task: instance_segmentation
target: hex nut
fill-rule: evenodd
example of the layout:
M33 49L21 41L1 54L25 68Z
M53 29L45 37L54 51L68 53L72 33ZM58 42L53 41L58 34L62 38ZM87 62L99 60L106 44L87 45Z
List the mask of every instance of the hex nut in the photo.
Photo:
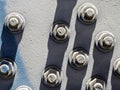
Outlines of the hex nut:
M16 73L17 68L15 63L10 59L5 58L1 58L3 59L0 59L0 78L4 79L8 79L13 77Z
M97 20L98 12L97 8L91 3L86 3L82 4L80 7L79 5L78 12L78 19L84 23L88 24L92 24L93 23Z
M15 90L33 90L31 88L25 85L22 85L20 86Z
M68 27L66 23L56 23L52 26L52 30L50 34L55 41L57 41L61 42L65 41L69 39L69 31Z
M105 90L105 81L101 79L97 78L94 77L94 78L89 79L86 84L86 90Z
M95 41L96 46L100 51L104 52L108 52L112 50L113 50L113 49L115 45L116 40L114 36L111 32L105 31L103 31L98 34L97 35Z
M5 19L5 26L12 32L18 32L23 31L23 30L25 26L25 20L23 16L19 13L15 12L11 12L13 13L8 14Z
M52 87L58 86L61 82L62 80L62 74L58 68L53 66L49 66L51 67L47 67L43 73L42 80L45 85Z
M69 56L69 62L71 65L72 66L77 69L79 69L87 65L88 61L88 55L85 50L81 49L76 49L72 51Z
M120 77L120 58L118 58L118 59L114 61L113 68L114 71L117 76Z

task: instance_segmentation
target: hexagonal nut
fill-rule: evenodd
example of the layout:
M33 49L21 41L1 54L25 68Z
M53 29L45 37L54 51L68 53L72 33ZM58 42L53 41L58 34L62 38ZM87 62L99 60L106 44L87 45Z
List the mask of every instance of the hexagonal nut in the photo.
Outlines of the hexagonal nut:
M48 86L53 87L57 86L61 83L62 79L62 74L58 68L51 66L53 67L47 67L43 73L43 75L42 79L45 85L46 84Z
M15 90L33 90L31 88L25 85L22 85L20 86Z
M97 8L91 3L85 3L81 5L78 9L78 19L84 23L88 24L92 24L93 23L97 20L98 12Z
M68 27L66 23L55 23L52 27L51 35L55 41L62 41L60 42L65 41L69 39L69 31Z
M120 78L120 58L119 58L116 60L115 61L113 65L113 69L116 75Z
M70 53L69 58L69 62L71 66L72 66L76 69L80 69L85 66L87 65L88 61L88 55L86 51L82 49L75 49Z
M15 12L11 12L13 13L8 14L5 19L5 26L12 32L18 32L23 31L23 30L25 26L25 20L23 16L19 13Z
M98 33L95 39L95 44L98 49L103 52L108 52L112 50L113 50L113 49L115 45L116 40L114 36L111 32L105 31L101 31L103 32Z
M5 58L1 58L3 59L0 59L0 78L4 79L8 79L14 76L16 72L17 68L15 63L10 59Z
M86 84L86 90L105 90L105 81L101 79L97 78L94 77L94 78L89 79L87 83Z

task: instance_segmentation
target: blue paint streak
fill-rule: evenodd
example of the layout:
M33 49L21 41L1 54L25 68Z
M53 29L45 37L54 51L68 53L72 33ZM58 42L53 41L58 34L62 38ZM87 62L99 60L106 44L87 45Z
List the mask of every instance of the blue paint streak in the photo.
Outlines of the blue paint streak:
M32 88L33 88L32 85L29 80L27 71L25 65L24 61L20 55L19 50L16 55L16 60L15 61L17 65L17 77L16 75L15 80L12 88L10 89L13 90L14 90L21 85L26 85Z
M17 50L16 55L15 61L17 65L17 73L15 77L13 85L11 89L11 90L15 90L18 86L23 85L27 85L31 87L32 89L32 85L30 83L26 69L24 61L19 52L21 51ZM0 38L3 30L4 22L6 14L5 5L6 7L6 0L0 0ZM2 44L2 42L1 37L0 39L0 48ZM16 42L17 44L17 41ZM9 50L8 51L9 53Z
M6 0L0 0L0 37L1 37L3 27L4 23L4 19L6 15L5 4L6 6ZM1 47L2 42L0 38L0 45Z

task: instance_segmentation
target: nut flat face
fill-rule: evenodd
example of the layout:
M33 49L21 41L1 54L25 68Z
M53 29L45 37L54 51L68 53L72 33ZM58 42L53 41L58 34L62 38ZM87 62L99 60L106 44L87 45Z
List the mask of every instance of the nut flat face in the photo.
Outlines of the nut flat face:
M115 61L113 65L113 69L115 73L119 78L120 76L120 58L119 58L116 60Z
M104 32L101 32L96 36L95 43L98 49L104 52L106 52L110 51L114 48L116 40L115 39L114 35L111 33L107 31L102 31Z
M93 87L94 89L95 90L104 90L104 88L102 84L100 83L95 83Z
M61 42L65 41L69 39L69 31L68 26L64 23L55 23L52 27L51 35L54 40L57 41Z
M24 17L20 14L16 12L11 12L13 13L8 14L5 19L5 26L12 32L18 32L23 30L25 26L25 21Z
M89 79L87 83L86 84L86 90L105 90L105 81L96 77L95 79L95 77L90 79Z
M57 75L54 73L50 73L49 75L48 73L47 80L48 81L50 81L48 82L52 84L56 83L57 79L58 79Z
M23 86L19 86L16 90L33 90L31 88L25 85L21 85Z
M83 22L87 24L91 24L95 22L97 20L98 12L97 8L92 4L90 3L85 3L81 5L78 9L78 19Z
M0 67L0 71L1 75L8 75L10 70L9 66L5 64L2 64Z
M8 59L4 58L6 59L1 59L0 62L0 78L4 79L8 79L12 77L16 74L16 69L17 71L16 65L12 60Z
M69 62L71 65L72 66L77 69L79 69L87 65L88 61L88 56L86 52L87 51L85 51L81 49L76 49L72 51L69 56Z
M46 84L48 86L53 87L57 86L61 83L62 79L62 74L58 68L53 66L49 66L51 67L46 68L44 72L43 73L42 82L43 80L44 84Z

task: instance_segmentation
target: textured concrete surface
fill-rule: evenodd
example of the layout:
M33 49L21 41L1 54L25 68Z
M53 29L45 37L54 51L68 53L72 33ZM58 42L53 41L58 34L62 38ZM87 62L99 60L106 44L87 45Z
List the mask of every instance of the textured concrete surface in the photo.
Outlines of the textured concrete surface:
M119 78L113 78L115 77L112 73L112 67L113 63L116 58L120 57L119 53L120 51L120 41L119 37L120 29L120 0L0 0L0 34L2 38L2 33L4 21L5 16L9 13L12 12L19 12L25 17L26 23L25 29L23 33L19 43L15 52L15 62L17 63L18 71L14 79L9 82L9 80L0 80L3 84L4 85L0 85L0 88L2 88L2 90L15 90L18 86L22 85L26 85L30 86L33 90L85 90L85 85L87 80L93 75L97 73L99 73L105 77L107 83L106 88L106 90L118 90L120 89L120 85L117 84L120 83L120 82ZM47 65L55 65L60 61L56 61L63 57L63 59L61 65L61 69L63 73L63 80L61 85L60 88L53 88L45 87L41 88L41 76L43 71L46 66L47 59L51 63ZM109 56L109 54L108 54L99 53L99 51L94 50L94 43L95 37L97 33L101 32L102 31L108 31L112 32L115 36L116 40L117 41L112 55L110 60L106 60L105 56ZM89 61L88 66L85 70L79 71L73 69L69 66L68 62L68 58L69 54L72 49L78 47L76 46L80 46L80 47L84 46L84 48L89 46ZM88 2L92 3L98 8L99 12L98 19L95 26L91 25L85 25L80 23L82 22L77 22L77 9L83 2ZM55 43L54 41L50 41L52 43L49 43L49 34L52 25L54 21L59 21L57 20L62 20L66 21L69 25L69 29L71 30L70 38L68 42L67 43L59 44ZM80 32L76 33L76 30L80 30L85 29L84 32L85 35L83 35L82 39L78 40L80 43L76 43L76 37ZM101 64L96 67L98 65L94 65L94 63L98 59L93 57L99 54L102 56L104 56L100 58L103 59ZM50 49L53 51L53 56L58 56L52 60L48 59L48 53ZM87 38L87 36L92 28L95 30L91 33L91 38ZM77 78L81 77L81 72L84 73L82 80L81 79L75 82ZM5 57L10 57L10 53L8 48L8 50ZM0 44L2 47L2 39L0 39ZM15 37L16 43L18 39L17 36ZM106 72L109 74L107 75L101 72L102 71L106 73ZM83 42L88 42L89 41L88 46L87 43L81 43ZM62 51L61 51L62 47L65 49ZM72 78L71 80L69 82L69 78ZM62 56L63 51L64 51L64 55ZM103 70L106 70L109 69L109 71L105 71ZM106 65L105 63L109 63L109 66L108 64ZM95 67L96 68L95 71L93 71ZM15 43L11 44L9 45L15 45L13 44ZM113 87L113 89L111 85L115 86ZM101 69L98 68L104 67ZM12 46L8 46L9 48ZM70 76L67 74L71 74ZM74 77L76 77L74 81ZM71 4L74 3L74 5ZM72 14L70 15L67 14ZM85 33L86 30L86 35ZM55 53L54 51L55 48ZM96 70L101 70L99 71Z

